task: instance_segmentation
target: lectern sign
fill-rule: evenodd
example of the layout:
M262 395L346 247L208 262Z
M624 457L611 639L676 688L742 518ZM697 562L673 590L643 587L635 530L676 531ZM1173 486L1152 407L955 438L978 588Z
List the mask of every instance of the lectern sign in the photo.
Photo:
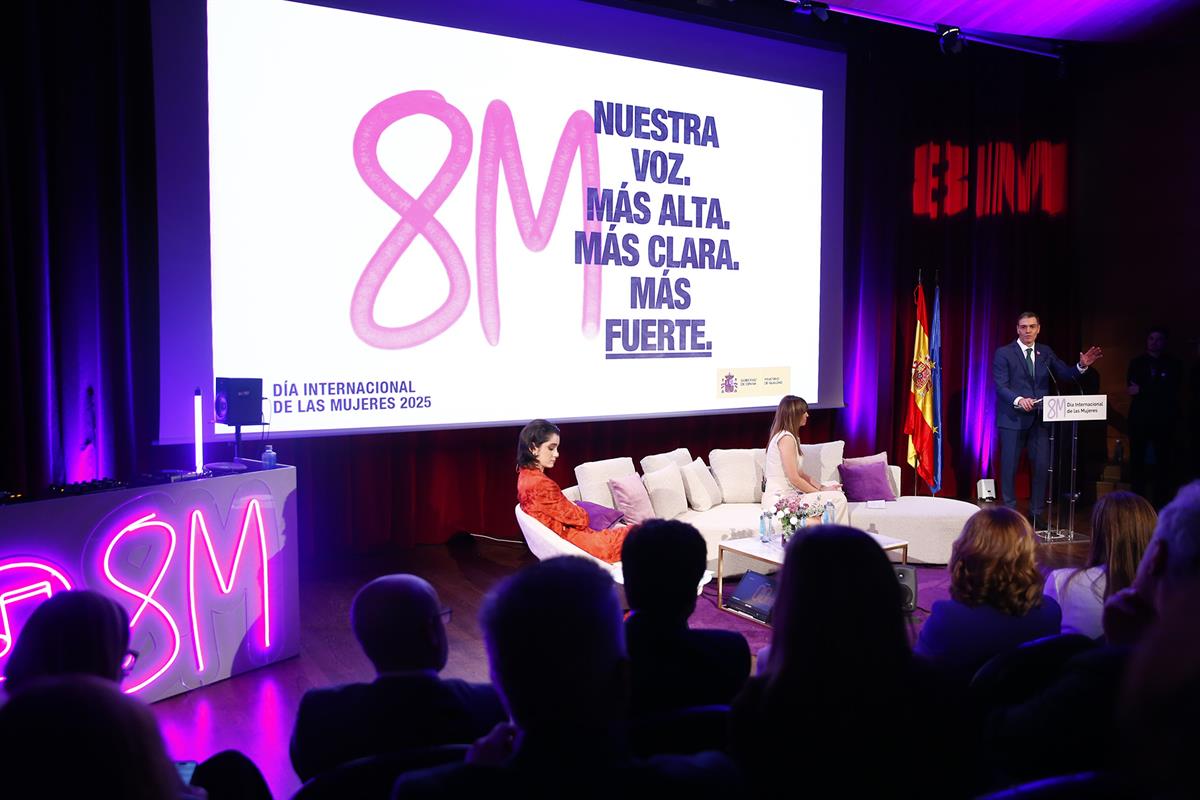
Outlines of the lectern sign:
M1046 396L1043 401L1043 421L1050 422L1105 420L1107 412L1107 395L1068 395L1066 396Z

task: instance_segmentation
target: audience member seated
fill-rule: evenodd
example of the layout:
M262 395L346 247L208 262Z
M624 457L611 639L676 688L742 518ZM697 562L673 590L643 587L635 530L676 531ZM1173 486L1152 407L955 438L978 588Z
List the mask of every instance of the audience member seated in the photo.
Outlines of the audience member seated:
M953 547L949 565L951 599L935 602L918 638L916 652L965 685L979 667L994 655L1027 641L1059 633L1061 624L1061 609L1056 601L1043 595L1043 580L1035 564L1033 531L1026 519L1011 509L1000 507L980 511L969 518Z
M1191 597L1192 583L1200 579L1200 481L1181 489L1175 500L1163 509L1131 586L1112 595L1104 608L1104 626L1107 644L1068 660L1055 681L1036 696L991 713L985 730L989 749L998 761L1006 763L1009 777L1028 779L1069 771L1111 768L1115 763L1128 760L1132 740L1121 735L1128 725L1118 723L1117 706L1135 644L1155 628L1159 614L1182 598ZM1153 733L1154 694L1166 705L1176 701L1170 691L1182 674L1174 670L1176 657L1181 668L1195 651L1195 618L1188 618L1187 636L1174 636L1170 627L1155 641L1162 658L1136 659L1147 667L1126 681L1128 693L1143 699L1146 712L1131 728ZM1051 731L1056 741L1071 743L1065 748L1031 748L1029 743L1047 735ZM1179 710L1188 701L1181 695Z
M1114 644L1132 644L1137 642L1154 623L1160 607L1168 601L1179 583L1185 583L1200 574L1200 481L1194 481L1179 491L1174 500L1160 512L1155 531L1140 563L1132 585L1111 595L1104 608L1104 630L1107 641Z
M757 790L768 791L786 774L790 793L807 797L860 797L959 796L968 791L974 727L963 713L962 693L955 686L941 687L937 673L911 653L898 582L886 554L872 538L855 528L822 525L797 536L789 543L776 595L773 635L766 674L751 678L733 706L730 749ZM914 778L898 768L895 755L911 745L932 756L937 764Z
M740 633L722 630L692 630L687 623L696 606L697 588L706 568L706 544L696 528L682 521L653 519L633 528L625 540L622 551L626 598L631 610L624 625L631 667L631 707L633 716L687 707L730 704L748 678L750 666L749 645Z
M139 701L123 694L111 679L78 674L26 681L0 710L0 766L4 797L74 800L81 798L121 798L125 800L177 800L207 796L184 785L167 753L152 712Z
M1062 610L1062 633L1082 633L1092 639L1103 636L1102 615L1104 601L1113 594L1130 586L1157 520L1157 513L1149 502L1136 494L1121 491L1108 494L1098 500L1092 515L1092 538L1086 567L1054 570L1045 583L1045 594L1058 602Z
M10 696L31 682L46 677L76 674L89 675L119 683L124 676L122 666L129 652L130 629L128 616L123 608L114 601L94 591L76 590L57 593L37 606L25 624L14 646L5 668L5 690Z
M130 649L130 622L126 611L114 600L91 590L74 590L54 594L35 609L24 626L6 666L5 690L10 695L18 694L30 685L54 676L89 676L119 684L138 655ZM228 750L216 754L197 765L191 780L191 786L206 789L209 800L270 800L269 787L256 765L240 751Z
M300 701L290 747L292 765L303 781L343 763L362 757L438 745L472 742L507 717L492 687L438 677L447 662L448 648L439 597L431 585L417 576L400 574L381 577L365 585L352 600L351 623L357 641L378 672L375 681L308 691Z
M1200 576L1193 565L1193 575L1190 579L1179 574L1170 590L1161 594L1156 622L1132 653L1119 705L1120 751L1116 760L1142 796L1160 798L1200 798L1200 771L1196 770L1195 757L1200 748L1200 729L1195 722L1200 716L1200 638L1196 634L1200 610ZM1200 538L1200 530L1194 529L1193 538Z
M1105 632L1109 639L1139 643L1131 657L1119 705L1120 763L1146 797L1179 798L1200 796L1200 774L1193 763L1198 744L1197 715L1200 711L1200 641L1195 632L1200 607L1200 481L1194 481L1180 490L1173 501L1161 510L1156 528L1132 586L1111 598L1105 609Z
M717 753L632 759L624 735L629 698L629 666L625 650L621 611L610 575L592 561L579 557L559 557L540 562L507 579L489 595L480 617L493 677L513 720L498 727L471 750L465 764L437 768L403 775L396 785L393 798L457 797L594 798L724 796L738 788L738 771L726 757Z

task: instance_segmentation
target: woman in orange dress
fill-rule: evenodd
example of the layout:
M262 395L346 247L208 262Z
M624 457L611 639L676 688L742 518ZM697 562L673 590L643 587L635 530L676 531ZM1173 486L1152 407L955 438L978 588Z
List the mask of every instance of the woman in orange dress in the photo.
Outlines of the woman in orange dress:
M556 425L540 418L527 424L520 433L517 452L518 481L517 485L518 501L523 511L555 533L582 550L608 563L615 563L621 561L621 548L630 526L611 527L603 530L590 529L588 512L565 497L560 488L544 471L553 466L559 455L560 431Z

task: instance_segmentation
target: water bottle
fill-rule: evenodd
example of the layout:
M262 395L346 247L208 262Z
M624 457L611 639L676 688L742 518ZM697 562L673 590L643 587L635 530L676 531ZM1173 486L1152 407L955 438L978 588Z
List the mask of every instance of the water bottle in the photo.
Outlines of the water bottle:
M772 527L771 521L773 518L769 512L764 511L760 516L760 541L763 543L769 543L771 539Z
M834 520L833 506L831 501L827 501L822 514L822 524L825 525L832 524Z
M271 469L277 467L277 455L273 449L273 445L267 445L261 456L262 469Z

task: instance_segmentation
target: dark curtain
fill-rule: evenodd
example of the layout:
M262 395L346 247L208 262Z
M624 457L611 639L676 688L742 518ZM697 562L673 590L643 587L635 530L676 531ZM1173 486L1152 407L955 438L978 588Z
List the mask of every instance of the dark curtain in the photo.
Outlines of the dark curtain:
M1 13L13 47L5 47L0 144L4 353L11 378L4 396L2 488L36 492L55 481L118 477L189 463L185 447L151 447L157 426L157 288L149 24L145 2L111 0L64 9L26 1ZM964 211L935 219L914 215L914 151L929 142L961 144L970 155L969 171L976 176L979 144L1006 143L1023 160L1036 140L1067 145L1067 92L1054 62L976 47L953 59L939 55L932 36L855 24L846 28L848 56L844 342L846 408L813 414L808 441L844 438L852 455L888 450L892 464L905 460L904 423L915 320L912 297L919 269L929 291L941 284L944 375L944 495L971 498L976 477L991 474L993 411L990 366L993 349L1014 337L1016 313L1030 307L1043 314L1043 340L1069 359L1081 344L1066 235L1071 206L1054 215L1037 210L977 216L973 186ZM302 550L309 565L419 543L442 542L460 530L518 539L514 517L516 427L278 441L280 461L298 466ZM563 485L574 483L572 468L582 461L626 455L635 459L682 445L706 459L711 448L763 446L769 413L568 425L564 431L563 456L553 476ZM913 471L905 467L906 493L913 487Z
M1060 77L1056 61L987 48L969 48L957 58L941 55L929 34L873 29L851 47L849 89L845 329L847 408L835 428L859 449L888 449L893 464L904 461L907 441L902 432L907 404L916 320L913 293L920 275L932 315L933 288L940 285L943 376L943 495L972 499L976 479L998 472L993 460L994 404L990 367L995 348L1015 338L1016 316L1028 308L1042 314L1043 340L1069 361L1078 349L1078 318L1068 242L1070 203L1053 215L1035 206L1024 213L1001 202L999 214L978 207L976 191L981 174L1012 173L1011 165L979 160L980 147L1014 154L1026 172L1036 169L1042 141L1063 145L1069 157L1069 83ZM916 150L934 144L941 150L942 190L929 192L940 214L915 214ZM951 166L945 156L947 142L966 152L966 207L955 213L945 185ZM1041 186L1040 195L1065 193L1065 185ZM912 493L914 472L905 465L904 491Z
M156 336L157 324L153 304L134 300L156 295L155 234L149 25L144 2L42 3L25 1L7 5L0 15L6 41L0 51L0 260L0 326L7 377L0 401L0 452L4 452L0 489L38 490L49 484L131 474L151 438L155 375L135 377L134 346L144 346Z

